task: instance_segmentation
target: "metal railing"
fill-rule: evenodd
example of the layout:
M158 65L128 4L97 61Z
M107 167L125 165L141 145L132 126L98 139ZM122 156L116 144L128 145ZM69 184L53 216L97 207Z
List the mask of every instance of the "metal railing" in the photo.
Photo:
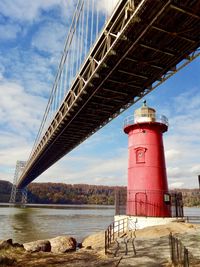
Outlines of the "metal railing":
M108 254L108 250L113 242L115 241L115 238L119 237L125 233L126 233L128 225L128 218L125 218L114 222L110 224L105 232L105 254Z
M182 218L184 217L183 208L182 193L181 192L169 191L168 192L160 190L145 190L147 191L141 190L135 190L137 191L132 190L127 192L126 188L118 190L115 191L115 215L128 215L129 211L127 210L127 206L132 207L132 210L134 210L136 214L134 215L139 216L148 216L150 213L152 217L153 216L157 217L160 212L163 208L164 207L167 209L171 209L171 217L177 217ZM137 198L138 193L144 194L146 199L142 199L142 201L143 209L142 207L143 214L141 214L137 212L139 205L141 205L141 199ZM162 206L160 203L156 203L154 202L155 197L159 199L159 202L163 200ZM166 195L169 196L169 201L166 201L165 198Z
M189 260L189 253L187 248L182 244L180 240L172 235L172 233L171 232L169 236L169 240L170 252L171 260L174 266L187 267L191 266L190 265Z
M146 113L135 116L137 115L132 115L127 117L124 122L124 128L130 125L133 125L138 123L147 122L156 122L164 124L167 126L169 126L168 118L166 116L159 114L144 114Z
M184 216L184 219L187 223L200 224L200 216Z

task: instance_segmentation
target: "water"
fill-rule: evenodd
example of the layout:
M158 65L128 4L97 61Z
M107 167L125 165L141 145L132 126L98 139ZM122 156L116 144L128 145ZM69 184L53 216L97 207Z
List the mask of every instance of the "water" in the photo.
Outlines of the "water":
M22 243L42 239L47 239L61 235L69 235L75 237L79 243L87 235L106 229L109 224L113 221L114 209L112 206L71 206L69 205L62 208L27 207L25 208L0 206L0 240L11 238L16 242Z
M63 208L59 208L55 206L51 207L51 208L39 206L35 207L28 207L24 208L16 207L0 206L0 240L11 238L16 242L22 243L42 239L47 239L61 235L69 235L75 237L79 243L86 236L99 231L105 230L110 223L113 222L114 210L113 206L88 206L90 205L77 206L67 205ZM200 208L184 208L185 216L200 216Z
M184 207L184 215L187 216L200 216L200 206L199 208L197 207L191 207L193 208L189 207Z

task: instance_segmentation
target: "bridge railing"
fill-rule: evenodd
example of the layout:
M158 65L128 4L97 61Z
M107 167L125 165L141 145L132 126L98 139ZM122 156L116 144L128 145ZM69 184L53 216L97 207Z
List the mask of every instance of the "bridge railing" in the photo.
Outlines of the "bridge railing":
M73 82L83 63L98 37L113 10L116 5L120 0L109 0L105 8L102 1L88 0L76 0L76 4L72 21L65 43L63 52L56 76L50 95L45 112L31 153L30 157L40 141L42 137L48 128L55 115L59 109L63 101L63 99L69 90L71 85Z

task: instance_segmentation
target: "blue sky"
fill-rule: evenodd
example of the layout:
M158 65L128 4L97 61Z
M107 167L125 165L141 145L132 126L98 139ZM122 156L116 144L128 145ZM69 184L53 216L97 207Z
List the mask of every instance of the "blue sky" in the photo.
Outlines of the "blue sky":
M64 45L65 40L71 21L74 8L74 1L58 0L37 0L33 1L17 0L0 0L0 7L0 179L12 181L17 160L26 160L30 154L47 102L53 83ZM200 90L200 59L198 58L151 93L146 98L150 106L155 108L159 113L167 116L170 124L169 130L164 136L164 141L169 185L173 188L178 187L192 188L197 186L197 176L200 172ZM86 141L39 177L35 182L49 182L82 183L112 185L125 185L127 180L127 137L123 132L123 122L126 117L132 114L134 109L138 108L142 101L140 101ZM110 2L103 0L97 0L98 7L102 16L111 10Z

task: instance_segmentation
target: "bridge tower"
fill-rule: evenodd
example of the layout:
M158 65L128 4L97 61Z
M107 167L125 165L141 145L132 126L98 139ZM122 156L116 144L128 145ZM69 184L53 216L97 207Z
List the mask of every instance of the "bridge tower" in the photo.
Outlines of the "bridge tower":
M127 198L126 214L130 216L161 217L171 217L171 213L170 196L168 192L168 187L164 151L162 136L168 129L168 121L166 117L157 115L155 109L148 107L145 100L143 106L135 111L134 116L128 117L125 122L124 131L128 136L128 146L129 152L128 173Z
M14 177L13 184L11 192L11 194L9 202L12 203L16 203L17 201L17 194L19 193L21 196L21 204L26 204L27 202L27 188L19 189L16 187L18 179L23 171L24 168L26 164L26 161L17 161L16 166Z

